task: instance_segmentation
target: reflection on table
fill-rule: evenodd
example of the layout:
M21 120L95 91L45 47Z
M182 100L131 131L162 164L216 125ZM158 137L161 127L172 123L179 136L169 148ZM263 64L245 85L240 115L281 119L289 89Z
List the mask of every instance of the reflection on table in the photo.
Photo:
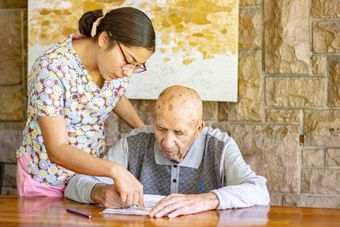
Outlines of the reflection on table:
M0 225L44 225L48 226L53 224L60 225L71 225L88 226L92 225L103 226L170 226L174 227L181 226L307 226L311 227L316 226L325 226L329 227L334 226L340 226L340 209L303 208L295 207L276 207L258 206L240 209L234 209L218 211L211 211L169 219L170 218L150 218L146 216L116 215L105 215L100 212L104 209L94 205L77 203L63 198L50 198L46 197L24 198L20 198L8 196L2 196L0 199ZM67 207L68 208L92 215L93 218L89 219L66 212Z

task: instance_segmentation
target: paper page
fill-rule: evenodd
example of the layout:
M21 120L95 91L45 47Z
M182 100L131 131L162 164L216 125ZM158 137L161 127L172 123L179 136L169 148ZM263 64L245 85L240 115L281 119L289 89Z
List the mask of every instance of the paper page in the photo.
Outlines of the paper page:
M141 209L135 206L129 208L119 209L115 209L107 208L103 210L103 213L106 214L122 214L141 215L148 215L150 211L161 199L165 197L166 196L157 195L145 194L144 197L144 201L145 209L141 210Z

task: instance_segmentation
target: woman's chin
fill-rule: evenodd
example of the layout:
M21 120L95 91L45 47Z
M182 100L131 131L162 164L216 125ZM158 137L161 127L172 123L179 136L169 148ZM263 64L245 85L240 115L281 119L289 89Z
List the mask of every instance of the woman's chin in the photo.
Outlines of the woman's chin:
M108 80L110 81L115 80L120 78L116 76L117 75L112 74L108 76L109 79Z

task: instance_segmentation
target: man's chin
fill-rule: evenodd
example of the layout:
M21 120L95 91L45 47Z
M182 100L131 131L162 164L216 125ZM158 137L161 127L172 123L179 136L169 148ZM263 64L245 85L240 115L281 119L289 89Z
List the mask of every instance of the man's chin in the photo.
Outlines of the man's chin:
M164 157L170 160L172 160L176 159L176 153L174 152L170 152L162 150L162 153Z

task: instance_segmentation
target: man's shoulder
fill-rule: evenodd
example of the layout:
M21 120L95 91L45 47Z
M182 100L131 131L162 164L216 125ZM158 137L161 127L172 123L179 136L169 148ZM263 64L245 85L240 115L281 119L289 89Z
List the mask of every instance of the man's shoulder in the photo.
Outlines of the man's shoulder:
M229 136L227 132L224 132L219 129L220 128L205 127L202 132L205 136L205 137L209 137L220 141L222 142L226 142L230 141L231 137Z
M233 138L229 136L227 132L224 132L217 128L215 128L205 127L203 131L202 132L203 136L201 137L201 141L203 140L204 141L204 145L207 147L208 151L213 151L212 153L218 152L216 153L223 154L221 153L226 152L230 155L234 153L234 152L238 150L238 147L236 143Z
M133 129L125 135L126 138L131 137L132 137L145 134L148 135L153 136L154 134L152 125L145 125L144 127L140 128Z

